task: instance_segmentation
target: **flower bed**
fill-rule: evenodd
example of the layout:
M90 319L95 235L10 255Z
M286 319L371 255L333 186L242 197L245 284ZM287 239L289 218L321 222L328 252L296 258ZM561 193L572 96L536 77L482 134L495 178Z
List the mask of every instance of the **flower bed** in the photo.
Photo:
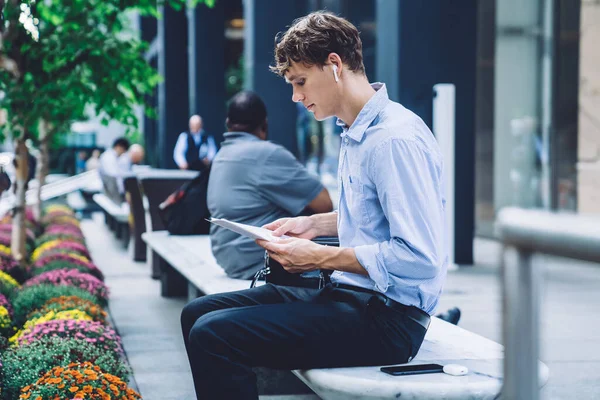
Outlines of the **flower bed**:
M108 292L102 272L93 264L77 219L68 207L54 205L46 207L40 225L28 218L28 253L32 254L28 265L20 266L11 259L9 217L0 219L0 398L5 399L140 399L140 395L126 385L131 371L126 362L120 337L107 323L107 314L102 307L108 300Z
M105 372L97 365L88 362L80 363L69 363L66 367L58 366L47 372L33 384L27 386L22 389L21 399L35 399L70 398L76 400L89 398L135 400L142 398L139 394L127 387L126 383L116 376Z

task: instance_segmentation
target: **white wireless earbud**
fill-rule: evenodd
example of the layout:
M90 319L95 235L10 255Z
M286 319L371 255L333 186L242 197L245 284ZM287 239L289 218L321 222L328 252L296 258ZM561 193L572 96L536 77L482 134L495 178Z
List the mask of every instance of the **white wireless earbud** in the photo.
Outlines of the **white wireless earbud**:
M337 74L337 66L335 65L333 65L333 68L334 78L336 82L339 82L339 78Z

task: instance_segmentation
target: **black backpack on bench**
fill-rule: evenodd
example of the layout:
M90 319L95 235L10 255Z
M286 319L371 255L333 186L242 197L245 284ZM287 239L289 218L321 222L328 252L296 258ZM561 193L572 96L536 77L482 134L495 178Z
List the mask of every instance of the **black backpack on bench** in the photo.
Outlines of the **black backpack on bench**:
M207 189L210 170L205 168L198 176L191 181L184 184L175 192L170 195L164 202L159 205L159 214L166 228L170 234L177 235L186 235L209 234L210 224L206 219L210 218L210 214L207 206Z

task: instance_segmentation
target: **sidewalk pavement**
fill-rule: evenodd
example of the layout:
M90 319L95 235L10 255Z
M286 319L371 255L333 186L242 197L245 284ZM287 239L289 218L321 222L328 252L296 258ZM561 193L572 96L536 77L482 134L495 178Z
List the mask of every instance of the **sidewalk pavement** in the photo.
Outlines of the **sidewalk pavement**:
M180 331L179 318L180 312L185 303L185 299L168 299L160 296L160 283L150 278L150 267L145 263L136 263L105 226L100 214L94 214L92 219L84 219L81 225L94 261L106 276L106 282L111 291L109 311L123 340L123 344L134 372L135 383L145 400L191 400L195 398L189 367ZM542 391L542 399L600 399L600 322L600 265L538 255L534 262L545 270L542 288L541 339L541 358L550 368L549 382ZM500 281L497 263L501 247L495 242L476 238L474 245L476 267L461 267L458 271L450 272L438 312L458 305L462 312L460 326L498 342L502 342ZM316 400L316 396L262 396L260 400Z

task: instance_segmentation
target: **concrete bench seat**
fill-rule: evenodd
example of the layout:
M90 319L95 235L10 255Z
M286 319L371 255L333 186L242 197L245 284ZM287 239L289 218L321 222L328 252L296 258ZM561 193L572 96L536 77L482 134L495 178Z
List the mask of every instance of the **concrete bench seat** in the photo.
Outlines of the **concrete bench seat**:
M212 253L209 235L189 235L183 236L171 235L166 231L145 232L142 236L148 247L162 258L160 265L161 293L165 297L181 295L187 294L190 299L196 298L201 293L208 294L247 289L251 283L247 280L230 279L217 263Z
M106 195L103 193L97 193L92 196L94 201L103 211L105 216L105 220L110 229L114 231L117 238L121 240L124 247L127 248L129 243L130 235L129 225L128 221L129 217L129 205L126 203L117 204Z
M378 371L381 366L301 370L291 371L324 400L426 399L497 399L500 395L503 381L502 376L503 345L434 317L419 353L410 364L438 363L442 365L457 364L466 366L470 371L467 375L458 377L441 373L420 375L391 376ZM186 284L190 299L200 294L210 294L249 288L249 281L228 278L212 256L209 235L185 236L171 236L165 231L144 233L143 238L149 247L164 259L163 272L165 276L163 283L163 293L182 295ZM540 388L546 383L549 373L547 366L540 362Z

